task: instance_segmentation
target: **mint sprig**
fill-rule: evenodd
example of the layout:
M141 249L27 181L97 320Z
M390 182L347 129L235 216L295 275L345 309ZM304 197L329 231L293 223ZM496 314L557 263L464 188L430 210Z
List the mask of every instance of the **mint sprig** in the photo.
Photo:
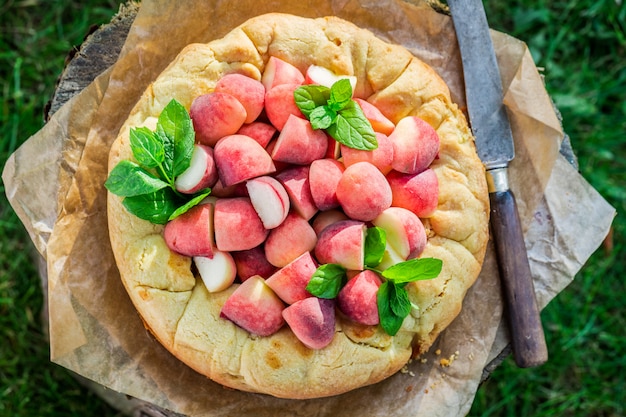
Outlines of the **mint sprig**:
M320 298L331 299L337 297L340 290L346 282L347 278L346 274L347 270L340 265L329 263L331 264L324 264L318 267L305 288L312 294Z
M187 211L211 193L209 188L192 195L185 195L178 192L175 186L175 179L189 167L194 148L195 134L190 116L182 104L173 98L163 110L158 119L155 131L142 127L130 129L130 146L135 162L128 160L122 160L112 169L104 185L113 194L124 197L122 204L133 215L156 224L164 224Z
M423 280L436 278L441 272L443 263L440 259L432 258L417 258L398 263L382 271L374 268L380 264L386 245L386 235L384 229L377 227L372 227L367 229L364 248L365 256L365 268L377 273L384 280L377 292L377 303L380 325L387 334L394 336L399 330L404 320L410 313L412 308L416 308L411 302L406 287L408 283ZM312 295L322 298L335 298L347 281L347 270L339 264L321 264L317 269L306 288Z
M408 296L408 292L405 287L410 282L436 278L442 270L442 260L433 258L420 258L410 260L396 264L381 272L382 276L385 280L379 289L377 295L377 304L379 312L380 323L383 329L391 336L395 335L399 330L404 320L409 314L413 307Z
M318 85L306 85L298 87L293 94L296 104L300 110L309 120L313 129L323 129L338 142L355 149L364 150L372 150L378 147L375 133L369 121L358 104L352 98L352 87L348 79L341 79L334 83L330 88Z

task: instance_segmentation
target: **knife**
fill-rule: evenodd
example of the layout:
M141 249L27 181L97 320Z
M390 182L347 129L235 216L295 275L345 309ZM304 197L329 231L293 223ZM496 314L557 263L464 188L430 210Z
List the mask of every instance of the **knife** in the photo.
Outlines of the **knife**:
M515 197L509 188L507 168L515 153L511 129L503 102L502 85L485 11L481 0L448 0L461 54L469 119L479 156L485 166L491 206L491 226L505 301L505 309L508 313L512 347L516 364L520 367L538 366L547 361L548 353L536 298Z

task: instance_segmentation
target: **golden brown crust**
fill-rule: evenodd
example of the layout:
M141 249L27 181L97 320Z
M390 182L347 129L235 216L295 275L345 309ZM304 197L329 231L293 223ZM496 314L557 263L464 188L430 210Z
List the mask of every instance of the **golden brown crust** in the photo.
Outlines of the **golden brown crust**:
M379 381L397 372L410 358L414 342L418 353L427 350L437 336L459 313L465 293L478 276L488 240L488 201L483 167L476 155L472 137L464 117L452 100L446 85L432 69L399 46L387 44L369 32L337 18L306 19L282 14L270 14L251 19L221 39L207 44L190 44L147 90L131 113L111 151L109 168L131 157L128 141L129 128L151 124L171 98L175 98L188 108L194 97L211 91L217 80L227 73L238 71L259 80L265 64L272 55L290 62L303 71L312 64L326 67L337 73L358 76L355 96L369 100L394 122L407 115L421 116L437 130L442 143L439 157L432 166L438 176L440 187L439 208L433 216L425 221L430 237L424 255L442 259L444 267L440 276L433 280L409 284L410 297L419 308L408 317L399 333L393 338L378 329L338 320L336 336L330 346L321 350L306 349L286 327L271 337L257 338L219 316L220 306L235 287L211 295L191 272L190 259L170 252L162 239L162 229L127 213L118 197L109 194L108 216L112 246L124 285L147 326L164 346L189 366L219 383L238 389L288 398L312 398L337 394Z

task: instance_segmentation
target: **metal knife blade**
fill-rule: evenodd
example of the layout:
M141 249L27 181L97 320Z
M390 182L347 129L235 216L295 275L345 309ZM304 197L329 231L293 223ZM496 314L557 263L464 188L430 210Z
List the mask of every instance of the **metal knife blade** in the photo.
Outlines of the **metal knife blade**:
M536 299L531 273L515 198L509 187L507 168L515 153L510 125L504 104L501 80L485 11L481 0L447 0L449 5L461 53L469 118L472 131L475 137L478 154L486 168L491 207L491 225L505 300L505 308L508 314L513 352L518 366L527 367L540 365L547 360L548 353Z

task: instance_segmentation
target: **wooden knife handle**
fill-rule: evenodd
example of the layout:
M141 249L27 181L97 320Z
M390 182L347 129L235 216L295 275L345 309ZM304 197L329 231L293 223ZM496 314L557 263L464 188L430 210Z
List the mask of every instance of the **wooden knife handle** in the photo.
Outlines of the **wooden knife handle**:
M491 212L491 224L505 300L505 310L508 314L512 341L512 347L516 364L520 367L531 367L540 365L547 361L548 353L536 298L519 216L514 196L511 190L490 192Z

